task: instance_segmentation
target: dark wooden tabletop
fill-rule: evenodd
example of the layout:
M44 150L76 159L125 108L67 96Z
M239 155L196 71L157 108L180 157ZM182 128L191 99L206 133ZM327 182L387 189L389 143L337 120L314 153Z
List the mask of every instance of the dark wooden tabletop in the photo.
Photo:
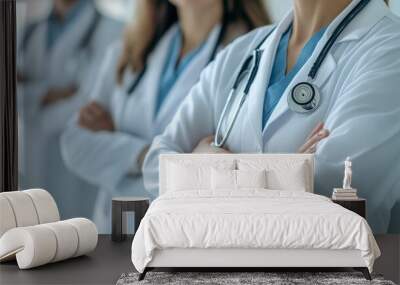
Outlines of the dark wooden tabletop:
M45 265L34 269L26 270L19 270L17 266L16 262L11 262L0 264L0 285L33 284L31 285L41 284L115 284L122 273L135 271L130 258L132 236L122 242L117 243L111 241L111 235L100 235L98 245L95 251L88 255L52 264ZM375 267L375 271L384 275L386 279L392 280L398 284L400 280L400 235L377 235L376 239L382 252L382 256L376 262Z

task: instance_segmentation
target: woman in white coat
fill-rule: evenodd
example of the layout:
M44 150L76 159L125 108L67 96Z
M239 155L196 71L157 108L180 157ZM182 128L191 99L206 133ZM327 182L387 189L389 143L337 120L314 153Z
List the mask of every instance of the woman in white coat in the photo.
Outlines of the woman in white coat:
M85 102L87 91L93 83L91 76L93 70L97 69L105 53L109 42L117 38L124 25L99 13L93 1L79 0L55 0L49 15L36 22L28 24L23 35L18 58L19 91L18 98L18 108L22 131L21 164L21 172L20 187L25 188L44 188L51 192L59 206L61 215L64 219L78 216L90 216L95 199L95 191L82 192L83 188L87 190L90 186L67 169L61 157L59 142L60 136L68 120Z
M390 218L390 212L394 202L399 196L400 182L399 178L400 112L399 80L400 76L400 23L398 18L391 13L383 0L344 0L330 1L310 0L295 0L293 10L275 27L265 27L243 37L225 49L202 74L199 82L192 90L163 134L155 138L144 163L144 179L147 189L156 194L158 190L158 156L163 153L187 153L193 152L275 153L316 152L316 193L330 196L334 187L340 187L343 176L343 162L349 155L353 162L353 187L358 188L359 196L367 198L368 221L375 232L386 232ZM255 78L223 149L211 146L218 122L230 91L243 63L257 46L263 51ZM321 100L318 108L312 112L300 113L292 111L289 106L292 88L301 82L309 82L308 75L317 58L339 24L356 10L358 14L349 21L326 54L311 84L319 90ZM245 85L249 76L241 81L239 89Z
M98 78L99 84L93 92L93 102L82 108L78 117L69 125L62 138L63 156L68 167L86 180L99 186L99 194L94 219L100 232L109 232L111 225L110 213L112 196L143 196L153 198L144 188L141 171L142 161L154 137L162 132L175 113L178 106L198 79L201 71L214 57L218 49L236 37L255 27L265 24L268 20L261 1L255 0L250 1L212 0L203 1L191 0L152 1L143 0L138 3L134 24L127 32L123 47L119 44L110 50Z

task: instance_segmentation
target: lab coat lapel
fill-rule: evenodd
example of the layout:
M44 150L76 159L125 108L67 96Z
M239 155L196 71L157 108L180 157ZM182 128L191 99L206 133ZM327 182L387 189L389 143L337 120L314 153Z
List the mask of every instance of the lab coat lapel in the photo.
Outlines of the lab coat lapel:
M193 60L192 60L179 77L170 91L163 104L162 104L158 114L155 114L156 118L155 122L157 126L163 124L164 118L169 117L171 109L175 111L189 91L191 87L198 81L200 73L204 69L208 62L217 40L220 29L219 25L215 27L208 37L205 44Z
M83 38L86 34L95 16L95 9L91 3L84 7L84 11L80 12L76 20L65 30L63 34L50 50L52 59L51 62L55 64L52 67L52 69L58 69L62 66L61 62L64 62L66 57L68 57L72 54L76 54L79 50L79 46ZM65 64L69 64L66 61Z
M132 72L129 67L124 73L123 82L122 86L117 85L115 91L114 89L115 94L111 98L111 107L116 127L121 130L124 130L126 126L123 125L125 113L125 109L127 108L128 102L132 98L136 100L135 96L138 96L138 94L128 94L127 91L130 87L131 83L135 80L137 75Z
M271 126L277 122L282 115L289 111L287 99L292 89L297 83L302 82L306 82L308 79L308 73L320 51L322 50L323 46L328 39L327 33L326 32L316 47L312 55L293 79L287 87L281 97L267 122L265 127L263 131L263 136L271 135ZM336 64L331 54L328 54L320 68L316 78L313 83L319 89L323 84L329 77L332 72L334 71ZM286 20L290 21L285 25L286 30L292 21L293 16L289 15ZM261 111L262 114L262 108Z
M387 5L382 1L377 1L371 0L364 10L360 12L358 16L354 18L336 42L336 44L351 41L358 40L362 37L379 21L385 16L391 13ZM350 10L360 2L360 0L354 0L334 21L331 26L335 26L348 14ZM329 28L328 32L332 32L335 28Z
M44 21L42 25L41 23L34 32L31 40L27 44L26 49L24 53L24 62L25 70L27 70L28 76L34 78L34 79L39 78L42 80L47 79L48 71L48 61L46 60L47 54L46 48L47 42L47 25Z
M147 70L145 75L138 89L139 93L145 93L143 94L131 94L134 96L148 96L148 100L146 100L146 108L149 112L146 112L147 122L153 122L154 120L156 106L159 89L159 82L164 66L166 58L169 52L170 44L179 26L176 25L171 28L163 38L154 51L150 56L147 65ZM142 90L143 92L139 91Z
M281 23L277 27L273 33L269 36L260 48L263 52L258 71L253 84L249 92L248 102L249 106L248 109L250 113L248 117L249 117L253 133L251 137L257 140L260 147L262 144L262 124L263 106L266 89L268 85L277 48L281 37L288 27L292 19L292 13L289 13Z

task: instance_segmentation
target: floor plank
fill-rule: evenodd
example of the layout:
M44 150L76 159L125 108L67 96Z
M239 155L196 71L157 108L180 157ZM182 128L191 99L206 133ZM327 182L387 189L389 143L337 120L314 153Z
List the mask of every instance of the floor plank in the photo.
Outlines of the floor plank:
M400 284L400 235L376 235L375 237L381 251L381 257L376 260L374 268L374 271L384 275L386 279L393 280L396 284Z

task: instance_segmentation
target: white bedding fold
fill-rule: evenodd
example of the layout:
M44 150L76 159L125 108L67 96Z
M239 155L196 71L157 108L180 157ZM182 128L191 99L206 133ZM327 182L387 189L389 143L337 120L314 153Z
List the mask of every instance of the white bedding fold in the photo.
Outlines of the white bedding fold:
M255 248L324 249L359 249L367 267L372 271L374 260L381 254L367 222L360 216L334 203L325 197L305 192L291 191L277 191L249 189L240 191L210 192L187 191L167 193L161 196L153 202L141 223L132 244L132 261L137 270L141 273L152 258L155 249L175 248Z

